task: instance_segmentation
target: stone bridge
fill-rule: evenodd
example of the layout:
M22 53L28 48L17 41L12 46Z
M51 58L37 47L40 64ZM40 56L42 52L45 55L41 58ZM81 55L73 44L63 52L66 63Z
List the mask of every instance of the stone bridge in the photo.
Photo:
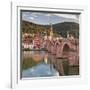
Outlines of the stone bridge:
M79 40L77 39L73 39L73 40L65 38L65 39L60 40L60 41L53 45L52 42L48 42L47 45L47 50L52 54L54 54L57 59L67 59L69 63L69 65L79 65Z
M72 70L76 76L78 71L78 75L79 73L79 40L77 39L73 39L73 40L65 38L66 39L63 39L57 42L57 41L53 43L53 41L49 41L47 42L47 46L46 47L48 51L51 55L52 58L48 61L52 64L53 64L53 65L59 73L61 75L69 75L69 71L70 73L69 68L70 67L74 68Z

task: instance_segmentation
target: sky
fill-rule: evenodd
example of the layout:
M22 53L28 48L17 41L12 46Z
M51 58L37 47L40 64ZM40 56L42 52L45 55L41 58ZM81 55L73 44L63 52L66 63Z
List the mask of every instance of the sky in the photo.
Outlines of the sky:
M69 14L57 13L53 13L39 12L34 12L26 11L24 12L23 10L22 15L22 20L23 20L31 22L38 24L44 25L53 24L65 22L74 22L79 23L79 15L75 14Z

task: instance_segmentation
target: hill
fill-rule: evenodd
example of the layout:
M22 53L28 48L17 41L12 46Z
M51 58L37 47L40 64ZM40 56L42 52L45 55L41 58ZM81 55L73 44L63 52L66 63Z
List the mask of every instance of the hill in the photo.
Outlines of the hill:
M72 34L76 37L78 38L79 36L79 24L74 22L63 22L61 23L53 24L52 27L53 27L53 31L55 35L59 35L59 34L63 36L64 37L66 37L67 33L68 32ZM41 25L26 21L21 21L21 29L23 33L27 33L25 32L30 33L38 33L45 34L45 33L49 34L50 28L52 26L48 25Z

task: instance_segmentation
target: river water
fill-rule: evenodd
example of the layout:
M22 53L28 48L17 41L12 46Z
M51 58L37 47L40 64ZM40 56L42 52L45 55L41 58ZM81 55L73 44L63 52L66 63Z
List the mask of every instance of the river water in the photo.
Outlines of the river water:
M59 76L59 72L52 66L54 65L50 63L50 59L55 59L55 56L50 54L51 53L47 53L47 51L23 51L22 56L22 78L26 78L39 77L46 77L55 76Z

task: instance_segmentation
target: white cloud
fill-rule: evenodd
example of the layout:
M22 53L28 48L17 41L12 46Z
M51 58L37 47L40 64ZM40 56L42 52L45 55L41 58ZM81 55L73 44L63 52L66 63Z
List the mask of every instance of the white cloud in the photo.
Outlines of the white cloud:
M49 14L44 14L44 16L48 16L48 17L52 15L53 14L51 14L47 13Z
M53 14L60 17L67 18L62 21L62 22L66 21L79 23L79 15L73 14Z
M39 13L30 13L29 15L33 16L34 17L39 17L36 15L39 15Z
M29 19L34 20L34 17L29 17Z
M66 18L69 18L77 20L79 19L79 15L73 14L56 14L54 15Z
M30 22L39 23L39 24L48 24L50 20L49 20L50 18L49 17L52 17L51 20L52 23L60 23L60 22L65 22L65 21L68 21L68 22L76 22L76 23L79 23L79 15L76 14L44 13L43 12L41 13L41 12L22 12L22 18L23 20L30 21ZM48 18L46 19L46 18ZM52 18L54 18L52 19ZM53 17L52 16L53 16Z

